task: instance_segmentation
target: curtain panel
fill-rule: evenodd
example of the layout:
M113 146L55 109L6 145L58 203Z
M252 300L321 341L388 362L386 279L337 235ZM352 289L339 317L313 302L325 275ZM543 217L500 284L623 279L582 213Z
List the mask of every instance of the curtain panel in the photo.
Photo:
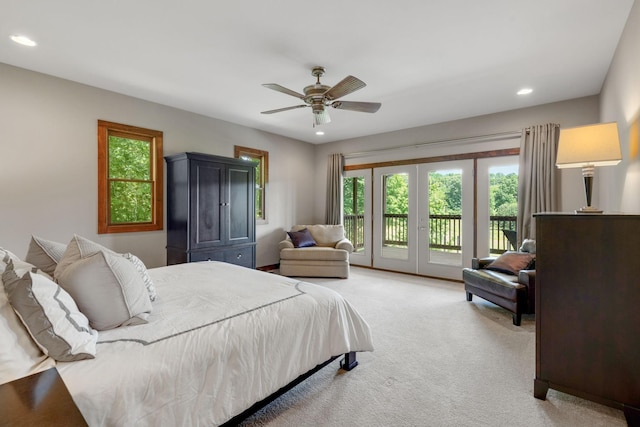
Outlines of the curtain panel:
M540 212L553 212L558 210L559 204L559 173L555 164L556 160L559 135L559 124L551 124L536 125L522 131L519 161L517 234L519 246L524 239L535 239L536 230L533 214Z
M337 225L342 224L343 219L342 210L342 180L344 164L344 156L340 153L339 153L329 155L327 175L327 189L326 206L325 223L331 225Z

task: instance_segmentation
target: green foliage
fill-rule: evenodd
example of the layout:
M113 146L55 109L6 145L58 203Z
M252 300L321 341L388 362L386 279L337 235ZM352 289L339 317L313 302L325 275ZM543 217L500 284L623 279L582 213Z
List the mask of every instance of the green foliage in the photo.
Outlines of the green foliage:
M490 174L490 215L495 216L517 216L517 210L518 175L514 173L507 174L499 173L494 174Z
M385 214L408 214L408 175L404 173L388 175L384 176L385 190Z
M343 185L344 215L360 215L364 214L364 177L349 177L343 179Z
M151 152L149 142L117 137L109 136L109 179L116 179L141 180L150 180L150 172Z
M115 224L138 223L147 223L152 221L152 186L150 173L151 169L151 150L149 142L118 137L109 136L109 184L111 209L110 214L110 223Z
M430 215L461 215L462 211L461 207L462 195L462 175L458 172L449 172L445 173L435 172L429 172L429 211Z

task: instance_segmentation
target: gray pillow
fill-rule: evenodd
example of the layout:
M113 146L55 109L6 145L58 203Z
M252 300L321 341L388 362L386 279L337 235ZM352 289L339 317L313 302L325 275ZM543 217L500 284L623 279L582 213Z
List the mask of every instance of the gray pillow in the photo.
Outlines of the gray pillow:
M44 353L56 360L65 362L95 358L98 333L89 326L88 319L79 310L71 296L49 278L43 275L28 271L21 277L15 272L13 261L9 261L5 270L2 274L2 279L7 296L12 307L36 343Z
M53 275L57 282L59 276L62 274L65 269L78 260L96 253L100 251L109 252L114 252L109 249L99 244L78 235L74 235L67 247L61 259L59 260Z
M27 254L25 258L25 261L34 265L51 276L54 276L54 271L58 263L65 253L67 246L66 244L56 242L40 238L36 236L32 236Z
M100 251L74 262L64 269L57 279L59 284L73 297L82 313L86 315L92 327L100 331L125 326L147 323L147 318L152 308L150 299L144 282L135 267L131 262L120 255L110 251Z

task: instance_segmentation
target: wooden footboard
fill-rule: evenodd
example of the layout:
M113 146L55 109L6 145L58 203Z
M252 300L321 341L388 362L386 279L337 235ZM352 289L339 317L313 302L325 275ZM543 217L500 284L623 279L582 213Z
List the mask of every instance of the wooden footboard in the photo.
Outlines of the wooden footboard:
M341 356L333 356L328 360L318 365L275 392L266 398L256 403L246 410L223 424L221 425L224 427L237 426L241 421L267 405L311 376ZM344 370L349 371L356 367L358 363L356 359L356 352L344 353L344 358L340 362L340 368Z

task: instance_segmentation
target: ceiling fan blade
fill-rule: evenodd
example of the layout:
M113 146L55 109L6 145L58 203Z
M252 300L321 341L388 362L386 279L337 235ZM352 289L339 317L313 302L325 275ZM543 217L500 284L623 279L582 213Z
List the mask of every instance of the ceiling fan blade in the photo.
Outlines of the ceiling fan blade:
M324 95L328 100L334 100L351 93L362 88L366 86L366 84L357 78L353 76L349 75L330 89L325 92Z
M305 96L299 93L284 87L278 84L273 83L270 83L266 84L261 85L263 86L276 91L296 97L300 99L304 99Z
M296 105L298 106L294 106L276 109L265 111L261 112L261 114L271 114L286 111L294 109L308 107L308 105Z
M365 102L338 101L336 101L331 104L332 108L340 109L356 111L361 112L374 113L378 111L381 106L381 103Z
M330 116L329 115L326 109L321 110L320 112L314 111L313 116L314 114L314 125L318 125L325 124L331 122Z

